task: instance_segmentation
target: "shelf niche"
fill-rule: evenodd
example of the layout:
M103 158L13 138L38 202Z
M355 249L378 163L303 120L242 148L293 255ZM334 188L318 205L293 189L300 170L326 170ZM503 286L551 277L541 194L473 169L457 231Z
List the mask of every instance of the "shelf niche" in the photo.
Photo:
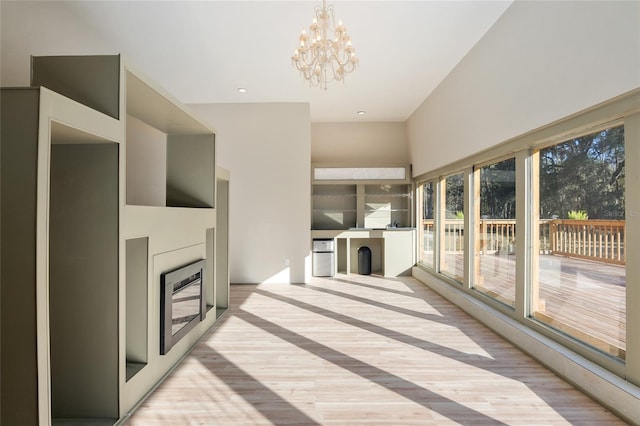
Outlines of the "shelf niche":
M384 238L351 238L349 251L340 253L339 257L342 256L350 256L350 271L347 272L353 274L358 274L358 249L362 247L368 247L371 251L371 269L373 274L377 274L384 275ZM338 262L342 264L346 263L344 259L339 259Z
M134 376L147 364L148 354L148 243L148 236L126 240L125 250L126 266L126 381L130 380Z
M184 110L171 100L170 96L151 87L127 69L126 76L126 101L127 119L126 124L127 140L127 204L175 207L202 208L215 208L215 135L212 131L194 119ZM149 200L143 195L149 189L154 194ZM142 158L147 155L158 161Z
M214 135L183 135L167 134L128 114L126 124L126 174L126 204L165 207L213 208L215 205L215 150Z
M215 208L215 132L191 116L170 94L148 84L129 67L123 64L120 55L99 56L50 56L32 57L32 85L42 85L107 115L125 121L127 138L126 142L127 204L166 207Z
M71 419L76 423L119 418L118 349L118 244L119 215L118 210L118 178L119 144L100 141L97 137L53 122L52 129L50 168L49 260L49 314L50 336L51 412L54 423Z
M205 280L205 294L206 308L207 312L216 307L216 289L215 285L216 267L216 246L215 242L216 228L209 228L205 230L206 235L205 239L206 243L206 257Z
M313 186L313 221L312 219L313 229L323 230L342 229L348 229L356 226L357 220L357 185L341 184L334 184L330 185L322 184L317 184Z
M215 244L216 248L215 255L215 295L216 317L220 317L229 307L229 203L230 187L229 172L223 169L219 169L216 193L217 199L216 203L217 207L216 210L217 218L216 222L217 228L215 234Z
M397 224L398 227L406 227L410 226L411 217L410 212L411 204L410 189L410 185L404 184L391 184L387 185L366 185L364 190L365 196L364 228L384 228L388 225Z

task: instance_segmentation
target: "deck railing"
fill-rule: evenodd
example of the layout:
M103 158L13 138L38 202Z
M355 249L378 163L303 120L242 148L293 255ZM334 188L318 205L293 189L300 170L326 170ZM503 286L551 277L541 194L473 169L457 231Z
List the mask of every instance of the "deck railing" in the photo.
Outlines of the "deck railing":
M578 220L556 219L540 219L539 224L539 245L541 254L550 254L588 259L615 264L626 264L625 242L626 238L625 220ZM479 225L479 250L481 254L502 253L513 253L515 248L516 220L486 219L481 219ZM444 251L449 252L462 252L464 248L464 221L460 219L447 219L444 223ZM425 235L433 236L434 230L434 219L426 219L422 221ZM433 251L433 238L424 238L424 251Z
M550 247L553 254L596 260L607 263L620 264L626 264L626 252L625 248L626 234L625 220L570 220L560 219L550 221Z

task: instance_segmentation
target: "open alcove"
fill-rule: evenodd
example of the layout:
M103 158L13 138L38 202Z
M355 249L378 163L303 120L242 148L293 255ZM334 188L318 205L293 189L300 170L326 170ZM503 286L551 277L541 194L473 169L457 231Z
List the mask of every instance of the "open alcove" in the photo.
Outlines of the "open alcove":
M65 424L69 422L113 423L118 417L118 353L119 349L118 306L118 194L119 144L52 121L51 128L49 231L49 302L51 413L53 424Z

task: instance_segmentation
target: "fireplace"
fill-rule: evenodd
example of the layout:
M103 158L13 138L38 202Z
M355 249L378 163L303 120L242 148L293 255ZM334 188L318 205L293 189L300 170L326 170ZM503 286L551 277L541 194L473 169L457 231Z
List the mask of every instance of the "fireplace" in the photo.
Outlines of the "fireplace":
M205 318L206 312L205 288L204 283L205 259L194 262L161 274L160 334L160 353L164 355L183 337L201 321Z

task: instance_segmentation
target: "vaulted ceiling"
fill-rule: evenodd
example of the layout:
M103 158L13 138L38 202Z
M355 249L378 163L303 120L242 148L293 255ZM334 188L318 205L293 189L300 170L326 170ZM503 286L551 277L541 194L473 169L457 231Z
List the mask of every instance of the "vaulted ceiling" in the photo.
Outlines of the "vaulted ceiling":
M291 59L300 31L311 23L314 8L320 1L43 1L4 1L0 2L0 77L3 86L27 85L29 81L29 56L34 55L122 54L128 61L184 103L291 102L309 102L312 122L371 121L404 121L438 85L510 5L511 1L330 1L349 31L360 62L359 69L347 75L345 83L331 83L327 90L309 86L292 66ZM238 93L238 87L246 88L248 93ZM365 116L356 115L359 110L367 111Z

